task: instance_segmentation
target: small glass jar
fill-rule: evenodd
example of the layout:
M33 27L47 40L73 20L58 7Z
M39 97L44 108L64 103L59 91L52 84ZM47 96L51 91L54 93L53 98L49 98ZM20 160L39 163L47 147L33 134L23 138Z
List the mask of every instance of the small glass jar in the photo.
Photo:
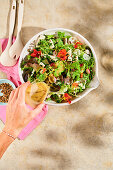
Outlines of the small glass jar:
M46 83L42 82L33 82L35 83L31 83L27 88L25 94L25 100L26 104L30 105L31 107L36 108L38 104L43 103L47 95L49 88L49 87Z

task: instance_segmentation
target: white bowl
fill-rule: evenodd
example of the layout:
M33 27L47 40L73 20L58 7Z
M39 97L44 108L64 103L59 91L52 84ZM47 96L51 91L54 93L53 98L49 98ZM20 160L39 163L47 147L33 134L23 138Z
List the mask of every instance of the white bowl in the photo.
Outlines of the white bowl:
M99 86L98 71L98 63L96 55L94 50L90 43L89 44L88 40L78 33L74 31L68 29L60 28L53 28L55 29L51 29L45 30L37 34L30 39L25 46L22 51L21 56L20 54L19 65L19 74L21 82L24 83L23 77L22 76L22 72L20 66L22 60L22 58L23 60L28 53L27 49L28 50L31 43L35 40L36 40L39 35L44 34L53 34L57 31L60 31L69 33L73 36L78 38L77 39L89 46L92 52L95 59L95 65L94 69L95 71L95 75L93 79L92 80L89 85L90 87L85 89L84 91L80 93L78 97L74 98L71 103L72 104L78 101L88 94L88 93L94 89L95 89ZM46 104L51 105L59 106L70 105L66 102L67 103L56 103L52 101L53 102L45 102Z

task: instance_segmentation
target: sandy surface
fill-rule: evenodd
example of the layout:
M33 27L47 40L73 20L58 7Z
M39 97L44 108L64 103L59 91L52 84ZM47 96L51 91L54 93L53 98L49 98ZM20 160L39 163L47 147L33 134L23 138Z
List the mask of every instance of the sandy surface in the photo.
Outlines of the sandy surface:
M113 0L52 0L25 0L25 4L24 17L22 29L23 41L24 44L34 35L40 31L49 28L62 27L71 29L80 33L90 41L96 52L99 64L99 71L100 85L97 89L93 91L80 101L72 105L63 107L49 107L49 111L48 114L42 123L23 141L16 140L8 149L0 163L0 170L73 170L113 170ZM6 0L0 0L0 38L7 37L8 17L10 6L10 1ZM0 128L2 129L3 125L0 121Z

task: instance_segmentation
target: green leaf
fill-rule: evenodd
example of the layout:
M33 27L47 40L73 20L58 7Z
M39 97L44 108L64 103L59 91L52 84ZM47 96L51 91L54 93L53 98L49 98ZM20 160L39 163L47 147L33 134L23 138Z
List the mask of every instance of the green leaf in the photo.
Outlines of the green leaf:
M23 68L26 63L24 60L22 60L21 64L20 68L21 66L21 70Z
M55 36L53 35L45 35L46 39L49 40L53 38Z
M78 61L73 63L70 65L71 70L72 69L76 69L80 71L80 65Z
M65 36L65 32L57 32L59 38L64 38Z
M69 71L68 69L67 76L67 77L71 77L70 69Z
M51 101L52 99L51 98L47 98L46 101Z
M59 38L57 39L58 43L57 44L58 48L62 47L63 45L63 41Z
M64 65L65 64L61 61L59 61L59 64L57 61L58 65L56 70L55 68L54 76L56 77L60 76L63 71L65 70Z
M31 59L31 55L27 55L27 59L30 60Z
M33 68L31 67L25 66L21 69L24 70L30 70L32 73Z
M72 72L72 78L75 79L75 77L80 77L80 73L76 71L74 72Z
M38 81L41 82L46 81L44 80L48 77L47 76L46 74L40 74L42 75L37 74L37 76L36 76Z
M68 85L62 85L60 90L59 90L58 94L64 94L68 89Z
M61 103L63 99L58 96L57 94L54 94L50 96L58 103Z
M31 75L28 79L29 82L30 80L31 84L34 80L34 77L32 76Z

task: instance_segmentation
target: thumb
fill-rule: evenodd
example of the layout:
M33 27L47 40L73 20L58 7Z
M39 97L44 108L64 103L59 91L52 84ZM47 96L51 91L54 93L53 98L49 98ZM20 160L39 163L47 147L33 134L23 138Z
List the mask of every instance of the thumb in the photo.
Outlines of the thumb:
M42 103L38 105L35 109L31 111L31 117L34 118L37 114L41 112L43 107L44 107L44 105L46 104Z

